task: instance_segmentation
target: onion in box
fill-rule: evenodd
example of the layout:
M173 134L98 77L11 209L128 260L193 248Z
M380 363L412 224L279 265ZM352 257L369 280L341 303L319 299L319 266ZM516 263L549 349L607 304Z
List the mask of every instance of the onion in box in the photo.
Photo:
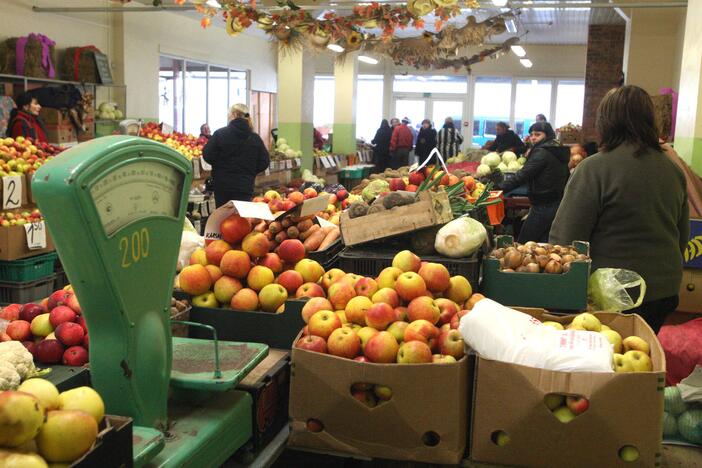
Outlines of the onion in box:
M447 257L454 258L468 257L474 253L480 248L487 238L487 232L484 226L480 222L468 217L460 217L448 223L440 229L436 236L435 247L436 251Z

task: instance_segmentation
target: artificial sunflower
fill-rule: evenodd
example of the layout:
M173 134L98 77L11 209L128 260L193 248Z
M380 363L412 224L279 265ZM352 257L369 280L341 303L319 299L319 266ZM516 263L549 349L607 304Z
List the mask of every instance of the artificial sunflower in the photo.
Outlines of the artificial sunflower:
M363 35L356 31L351 31L346 37L347 50L354 50L359 49L363 41Z
M456 5L458 2L458 0L433 0L434 3L439 7L450 7Z
M418 17L422 17L427 15L436 9L436 5L433 0L408 0L407 5L407 9L413 16Z
M226 30L227 34L233 37L238 35L246 29L241 25L238 17L236 17L229 15L226 21Z

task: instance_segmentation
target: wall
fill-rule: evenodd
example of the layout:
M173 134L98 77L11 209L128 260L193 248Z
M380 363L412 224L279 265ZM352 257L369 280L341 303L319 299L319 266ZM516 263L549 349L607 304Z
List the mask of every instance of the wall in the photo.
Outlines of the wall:
M604 95L612 88L618 85L620 79L624 54L624 50L626 27L622 25L590 25L588 35L587 58L585 77L585 99L583 115L583 136L585 141L598 139L595 127L595 123L597 108Z

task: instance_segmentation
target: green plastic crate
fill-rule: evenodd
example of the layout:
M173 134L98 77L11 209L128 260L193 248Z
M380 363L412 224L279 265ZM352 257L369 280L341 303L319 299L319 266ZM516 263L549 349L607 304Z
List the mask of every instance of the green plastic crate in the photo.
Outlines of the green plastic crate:
M0 261L0 281L7 282L26 282L38 280L53 275L57 256L58 255L54 252L44 254L19 260L9 261Z
M339 174L339 178L350 179L359 179L363 178L364 174L364 168L347 168L341 170Z
M513 306L543 308L553 311L583 311L587 306L587 289L591 265L591 261L584 261L572 262L570 270L566 273L557 275L542 273L505 273L499 270L499 261L491 258L486 258L483 263L483 276L481 286L481 292L487 297L506 306ZM513 245L513 236L497 236L496 241L497 248L507 247ZM589 243L576 241L573 246L580 253L589 254Z

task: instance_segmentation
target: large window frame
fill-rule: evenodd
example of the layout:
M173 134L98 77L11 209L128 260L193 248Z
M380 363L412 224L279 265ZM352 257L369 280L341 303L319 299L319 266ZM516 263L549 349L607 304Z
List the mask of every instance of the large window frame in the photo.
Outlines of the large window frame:
M172 110L174 117L174 130L184 132L188 123L187 118L187 82L186 77L188 63L206 67L206 95L204 101L206 121L197 125L207 122L209 125L210 111L210 69L213 68L227 70L227 91L226 96L227 104L227 108L231 107L236 102L231 102L232 86L232 80L239 74L245 73L245 104L250 107L251 93L251 77L250 70L242 70L226 65L205 62L201 60L161 53L158 60L165 59L180 63L178 72L180 83L177 83L181 91L181 102L174 102ZM161 91L160 86L161 80L159 79L159 89L158 94L161 95ZM159 78L163 70L159 66ZM159 121L163 117L159 114ZM217 129L210 129L213 131Z

